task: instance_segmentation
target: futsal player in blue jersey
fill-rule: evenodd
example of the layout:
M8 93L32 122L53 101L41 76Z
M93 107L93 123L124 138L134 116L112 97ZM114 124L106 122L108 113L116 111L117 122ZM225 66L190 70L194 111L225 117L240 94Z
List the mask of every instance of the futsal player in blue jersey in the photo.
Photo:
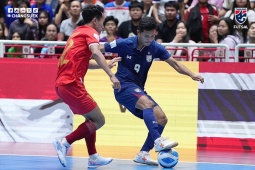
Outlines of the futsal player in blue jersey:
M105 52L117 53L123 58L119 61L116 76L121 84L121 90L114 90L115 97L118 102L124 106L133 114L137 117L143 119L149 131L147 138L139 153L135 156L134 160L135 162L149 165L158 165L158 163L151 158L148 152L155 147L155 151L159 151L169 149L177 146L178 143L162 137L161 135L167 122L167 117L158 104L145 92L144 88L148 72L155 57L165 61L179 73L189 76L194 80L203 83L204 79L199 75L194 74L190 70L170 56L165 47L159 44L154 40L156 33L156 21L151 17L144 17L140 22L138 28L138 36L116 40L105 44L104 47Z

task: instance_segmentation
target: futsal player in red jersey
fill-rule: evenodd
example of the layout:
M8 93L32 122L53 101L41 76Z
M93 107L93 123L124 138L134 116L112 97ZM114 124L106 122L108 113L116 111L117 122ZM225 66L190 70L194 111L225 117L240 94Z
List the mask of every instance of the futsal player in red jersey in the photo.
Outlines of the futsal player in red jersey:
M82 14L85 25L79 27L74 30L67 42L64 50L59 60L58 66L58 70L55 87L58 95L70 108L74 114L83 115L86 121L79 125L77 129L65 137L54 141L54 146L57 152L60 162L64 167L67 165L66 156L67 151L71 144L76 141L81 139L85 139L89 155L88 166L90 168L96 168L96 167L109 164L112 160L112 158L104 158L97 153L95 144L96 138L96 131L104 125L105 119L100 109L97 104L85 89L84 82L84 77L89 67L90 68L102 68L107 74L113 84L113 89L120 89L120 82L111 71L105 60L105 59L99 48L99 34L103 29L103 23L105 18L104 14L104 10L102 7L95 5L87 5L83 10ZM96 62L92 63L89 59L93 58Z

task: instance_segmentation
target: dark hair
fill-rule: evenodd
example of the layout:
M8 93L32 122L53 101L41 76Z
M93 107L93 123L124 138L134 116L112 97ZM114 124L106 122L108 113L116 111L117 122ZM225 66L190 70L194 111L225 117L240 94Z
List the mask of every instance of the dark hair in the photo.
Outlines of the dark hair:
M224 18L220 19L219 24L221 21L225 21L227 25L229 30L227 34L225 35L219 35L218 33L219 42L223 39L228 35L234 35L234 24L233 20L227 17L228 18Z
M13 36L15 33L18 33L20 37L20 40L25 40L25 35L22 33L18 31L17 31L13 32L13 34L11 36L11 40Z
M250 28L254 23L255 25L255 22L252 22L250 23L248 28Z
M154 18L152 17L143 17L140 21L138 26L138 30L141 32L145 31L143 30L149 31L153 30L157 28L157 24Z
M19 7L22 5L20 4L26 4L27 8L30 8L30 2L27 0L20 0L18 4L18 8Z
M0 39L6 39L5 32L5 24L4 23L0 23L0 27L2 28L3 32L2 38L1 36Z
M58 34L59 30L59 27L54 23L49 23L46 27L46 31L47 29L47 27L50 25L54 25L56 28Z
M210 25L208 32L209 30L208 35L210 34L210 29L214 26L216 26L218 30L218 23L220 22L215 22L217 23L212 23L214 24ZM212 43L211 39L209 37L209 43ZM217 38L219 36L218 31L217 29L217 33L216 31L217 35Z
M119 22L118 19L112 16L107 16L105 19L104 23L102 24L105 26L107 22L112 21L114 22L117 27Z
M73 2L79 2L80 6L81 9L82 7L82 5L80 0L70 0L69 2L70 6L67 8L71 9L70 8Z
M77 24L77 26L83 26L85 24L83 19L81 19Z
M170 2L166 2L164 5L164 8L168 7L172 7L176 9L178 11L179 10L179 6L178 2L174 1L168 1Z
M233 3L232 9L232 13L235 14L235 8L239 8L236 3L236 0L234 0ZM247 12L249 11L247 10L251 10L250 1L251 0L247 0L247 6L246 4Z
M178 26L180 23L183 23L187 31L186 35L184 36L182 41L184 42L182 43L189 43L190 38L189 33L189 28L187 24L183 21L178 21L176 25L176 27L177 25L176 30Z
M38 16L39 17L40 17L40 16L42 13L45 14L46 18L48 18L48 23L51 23L51 20L49 12L45 10L40 10ZM39 18L38 18L38 19L39 19Z
M144 8L142 3L135 0L136 1L131 1L130 5L129 6L129 12L132 8L136 8L137 7L141 9L143 13Z
M244 43L247 42L247 35L248 29L242 29L241 32L242 32L242 36L244 40ZM235 15L235 9L238 8L237 3L236 5L236 0L234 0L232 10L232 14ZM250 0L247 0L247 6L246 4L247 12L250 10L252 10L250 4ZM246 20L242 25L249 27L249 24L248 15ZM234 16L233 21L235 21L235 17Z
M104 14L104 8L98 5L89 5L85 6L85 7L82 12L82 16L83 18L84 24L87 24L91 22L95 17L99 20Z

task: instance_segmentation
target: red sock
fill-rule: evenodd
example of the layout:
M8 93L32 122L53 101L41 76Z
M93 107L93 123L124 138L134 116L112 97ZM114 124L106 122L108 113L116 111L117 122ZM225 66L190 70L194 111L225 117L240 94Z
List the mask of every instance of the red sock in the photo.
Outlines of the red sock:
M88 152L89 156L90 155L97 153L95 144L96 142L96 131L90 135L86 137L85 138L86 143Z
M66 136L67 143L68 142L70 145L74 142L81 139L86 138L86 137L91 135L92 134L96 131L96 127L95 124L90 121L85 121L85 122L79 125L77 129L70 134Z

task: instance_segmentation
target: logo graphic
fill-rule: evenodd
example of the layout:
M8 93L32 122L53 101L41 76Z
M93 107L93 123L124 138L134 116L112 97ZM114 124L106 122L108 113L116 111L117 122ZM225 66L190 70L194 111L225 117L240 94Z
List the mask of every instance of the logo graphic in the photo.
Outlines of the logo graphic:
M6 16L7 14L7 17L12 18L38 18L38 8L8 8L7 12Z
M98 34L94 33L93 35L99 42L99 38Z
M32 9L30 8L28 8L26 9L28 14L32 13Z
M152 55L146 55L146 60L147 62L151 62L152 60Z
M134 89L135 92L140 92L142 91L138 88Z
M33 8L33 13L38 13L38 8Z
M13 13L13 8L8 8L8 13Z
M235 8L235 21L239 24L243 24L247 19L247 8Z
M19 13L19 8L14 8L14 13Z

